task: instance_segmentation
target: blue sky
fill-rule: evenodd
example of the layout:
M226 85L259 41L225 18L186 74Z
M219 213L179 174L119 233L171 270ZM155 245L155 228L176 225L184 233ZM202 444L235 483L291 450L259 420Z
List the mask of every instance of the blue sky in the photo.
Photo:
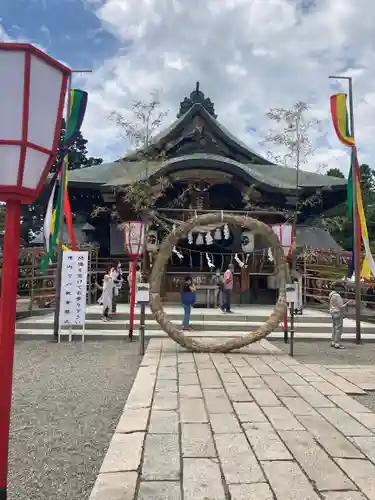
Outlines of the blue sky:
M9 36L16 39L28 40L41 45L54 57L65 61L73 68L77 67L90 69L101 64L104 59L117 51L120 47L120 42L111 34L103 28L100 21L93 11L81 1L77 0L0 0L0 13L1 23Z
M175 117L181 100L193 90L198 79L204 93L213 100L219 119L228 129L260 154L267 154L262 140L273 125L265 116L271 107L290 108L299 100L310 104L313 117L320 120L320 126L310 132L310 138L315 148L315 154L305 165L311 171L321 170L322 164L348 171L348 153L335 136L329 114L329 97L332 92L346 89L327 79L330 74L353 75L357 143L361 151L361 160L375 166L375 89L375 4L373 0L249 0L190 0L0 0L0 39L33 42L74 69L93 69L92 73L74 78L73 85L89 91L89 103L83 127L90 154L113 160L125 154L130 145L121 136L121 132L109 118L112 111L118 111L127 119L132 120L131 108L133 100L146 100L152 91L158 91L163 110L170 111L162 126L167 126Z

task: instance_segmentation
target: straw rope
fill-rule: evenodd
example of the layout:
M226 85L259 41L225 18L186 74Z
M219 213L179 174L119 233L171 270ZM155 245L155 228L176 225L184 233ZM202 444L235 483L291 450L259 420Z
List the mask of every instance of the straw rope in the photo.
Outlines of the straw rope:
M264 338L277 328L283 318L286 305L285 287L288 275L288 266L285 260L283 250L277 237L269 226L258 220L248 217L225 214L214 214L198 215L176 227L162 242L152 269L150 280L150 306L156 320L164 331L176 342L189 351L198 352L227 352L247 346ZM255 331L236 338L229 339L222 342L213 342L207 339L187 337L183 332L170 322L163 308L160 294L161 282L169 259L172 254L172 250L177 244L180 239L188 234L190 230L196 226L202 226L216 223L225 223L252 231L253 233L262 235L273 249L275 264L275 270L278 278L279 298L269 318Z

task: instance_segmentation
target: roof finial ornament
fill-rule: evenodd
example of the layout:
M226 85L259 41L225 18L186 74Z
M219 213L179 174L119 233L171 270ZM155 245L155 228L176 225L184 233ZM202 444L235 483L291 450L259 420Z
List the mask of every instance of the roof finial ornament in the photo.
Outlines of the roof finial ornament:
M190 97L185 97L183 101L180 104L180 109L177 118L179 118L189 111L195 104L199 104L210 114L215 118L218 116L215 114L214 105L210 99L205 97L204 93L200 89L200 82L197 80L195 90L191 91Z

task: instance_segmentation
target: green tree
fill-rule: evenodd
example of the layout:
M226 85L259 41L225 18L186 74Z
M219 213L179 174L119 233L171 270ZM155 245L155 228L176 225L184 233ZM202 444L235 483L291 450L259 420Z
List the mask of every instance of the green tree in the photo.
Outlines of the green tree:
M101 158L89 157L88 154L87 145L88 141L83 137L80 131L76 139L73 144L69 147L68 158L68 169L71 170L90 167L92 166L101 164L104 160ZM60 140L59 148L57 153L55 162L50 172L55 172L57 167L60 163L63 155L64 155L64 149L63 145L66 128L66 123L63 118L61 125Z
M360 167L361 182L363 201L370 244L373 253L375 253L375 171L366 164L362 164ZM352 250L352 222L347 216L345 217L335 217L328 220L331 225L331 233L336 240L345 250ZM330 173L334 171L336 176L336 169L331 169ZM330 175L328 171L326 175Z
M360 174L362 190L363 194L363 198L365 209L370 209L371 207L370 205L375 203L375 171L370 168L368 164L360 164Z
M330 168L326 173L327 177L328 176L339 178L345 178L345 177L341 170L337 168Z
M30 230L34 232L41 230L41 228L46 208L45 200L40 199L29 205L22 205L22 213L21 236L25 241L29 241L29 236ZM92 157L88 156L87 144L88 142L83 136L80 131L77 137L73 144L69 147L68 158L68 169L71 170L90 167L95 165L99 165L103 162L103 158ZM57 167L60 163L64 153L63 143L65 132L65 120L63 119L61 124L60 143L54 164L51 169L51 173L55 172Z

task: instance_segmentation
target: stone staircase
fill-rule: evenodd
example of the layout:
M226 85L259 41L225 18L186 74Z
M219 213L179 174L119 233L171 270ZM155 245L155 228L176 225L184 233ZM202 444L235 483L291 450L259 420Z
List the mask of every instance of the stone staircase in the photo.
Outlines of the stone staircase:
M268 317L272 310L270 306L234 307L233 314L223 314L219 309L212 309L194 308L192 312L191 323L195 331L190 336L218 338L241 336L248 332L256 330ZM86 339L110 339L127 337L129 325L129 306L125 304L119 304L117 312L108 323L103 323L100 317L100 308L96 305L87 307L85 334ZM302 315L295 316L295 339L328 339L331 335L331 317L326 313L312 309L305 309ZM53 325L53 313L42 316L31 317L17 321L16 330L16 337L26 339L52 339ZM165 337L165 333L154 319L149 308L146 308L146 336L153 337ZM181 325L182 319L182 308L178 306L166 306L165 310L170 320L177 325ZM375 324L362 322L362 339L375 341ZM355 321L351 319L344 319L344 339L355 339ZM277 330L271 334L269 338L283 339L283 324L280 324ZM139 307L136 311L134 330L134 337L138 337L139 321ZM80 335L81 328L75 327L73 333Z

